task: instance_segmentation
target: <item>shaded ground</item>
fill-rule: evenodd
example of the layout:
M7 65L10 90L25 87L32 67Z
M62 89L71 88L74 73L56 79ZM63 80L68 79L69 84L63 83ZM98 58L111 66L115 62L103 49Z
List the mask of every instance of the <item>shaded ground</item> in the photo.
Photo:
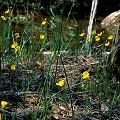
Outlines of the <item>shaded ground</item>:
M82 82L81 76L82 72L87 69L90 68L91 71L99 61L96 62L96 60L92 58L88 59L84 59L84 56L75 57L73 53L67 53L63 51L62 56L63 63L59 62L59 63L56 69L56 59L53 58L51 68L50 65L50 61L47 59L52 59L50 55L45 55L42 64L42 68L39 63L37 59L34 63L19 63L17 71L11 71L8 65L4 65L4 69L2 71L0 89L0 96L1 100L10 101L5 113L7 120L11 120L13 117L17 120L32 120L32 118L40 120L44 117L47 112L47 119L54 120L72 120L72 116L70 96L72 100L72 105L74 109L74 120L108 120L106 119L113 120L120 120L120 100L117 101L112 104L113 100L109 102L107 96L101 95L96 93L91 90L86 90L85 86L88 82L84 80ZM54 79L55 75L58 80L65 77L65 70L68 77L68 81L70 88L69 90L67 83L63 89L55 85L56 80ZM100 84L97 80L93 80L91 84L99 85ZM112 91L107 91L107 95L113 95ZM120 85L115 82L116 86L114 87L120 87ZM46 112L45 111L45 103L47 106L47 110ZM47 82L47 86L44 85L45 81ZM23 87L26 90L23 93ZM48 71L50 66L50 74ZM43 91L45 86L46 91ZM2 108L0 111L3 113ZM94 72L90 74L96 74ZM46 93L46 97L44 96ZM46 104L45 102L46 99Z

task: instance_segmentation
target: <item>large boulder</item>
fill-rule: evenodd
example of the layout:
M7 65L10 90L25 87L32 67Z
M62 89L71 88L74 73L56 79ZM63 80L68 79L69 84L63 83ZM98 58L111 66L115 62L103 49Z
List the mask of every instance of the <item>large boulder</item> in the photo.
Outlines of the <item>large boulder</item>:
M107 16L101 23L102 30L103 28L106 32L106 34L108 33L109 35L112 34L114 35L114 39L110 42L112 42L112 44L110 48L110 53L108 57L108 64L106 68L107 71L110 76L111 80L113 75L116 76L116 80L120 81L120 10L118 10L114 12Z

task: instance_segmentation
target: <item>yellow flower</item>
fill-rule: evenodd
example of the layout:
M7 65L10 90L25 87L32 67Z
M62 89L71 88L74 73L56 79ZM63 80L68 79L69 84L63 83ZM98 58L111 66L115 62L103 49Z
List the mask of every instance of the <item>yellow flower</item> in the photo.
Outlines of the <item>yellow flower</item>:
M2 115L0 113L0 120L2 120Z
M19 33L15 33L15 37L16 39L20 37Z
M54 110L51 111L56 114L58 112L55 108Z
M5 16L1 16L2 19L5 20L6 20Z
M107 102L110 102L110 99L108 99Z
M56 55L55 54L53 51L51 55L52 57Z
M97 35L100 36L104 33L101 32Z
M114 38L113 34L112 36L111 34L108 38L108 40L110 40Z
M45 25L46 24L46 20L45 19L42 23L42 25Z
M63 79L57 83L55 84L58 86L63 87L65 83L66 79L65 77L64 79Z
M108 41L105 45L105 46L109 46L110 45L110 41Z
M16 48L18 45L17 41L16 43L15 41L11 46L11 48Z
M44 39L46 37L44 35L40 35L40 39Z
M11 67L11 70L14 70L12 71L16 70L16 65L14 63Z
M16 52L20 50L20 46L16 46L18 47L15 47L15 52Z
M84 71L82 75L83 77L81 78L85 79L90 78L89 73L90 72L86 71L85 72Z
M10 13L10 9L9 9L5 12L6 14Z
M1 101L2 108L5 108L8 104L9 103L5 101Z
M95 37L96 41L100 41L100 37L96 36Z
M92 34L96 34L96 30L94 30L93 29Z
M88 42L91 42L93 40L90 38L89 37Z
M79 34L79 36L83 37L85 34L86 33L83 33Z

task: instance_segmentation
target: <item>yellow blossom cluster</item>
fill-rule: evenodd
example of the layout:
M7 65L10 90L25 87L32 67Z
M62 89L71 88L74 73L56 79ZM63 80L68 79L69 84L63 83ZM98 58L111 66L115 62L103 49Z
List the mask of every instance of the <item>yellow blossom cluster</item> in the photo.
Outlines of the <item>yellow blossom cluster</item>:
M90 77L90 75L88 71L84 71L82 75L82 78L85 79L89 79ZM63 79L56 83L57 86L63 87L65 84L66 78Z
M97 34L96 31L97 30L92 30L96 32L94 32L95 36L95 40L97 41L100 41L100 37L102 36L103 32L101 32Z
M7 20L6 17L2 15L1 17L3 21L4 19L4 21ZM10 13L10 9L9 8L6 12L5 10L5 14L9 14Z
M20 47L17 42L14 42L11 46L11 48L15 49L15 53L16 52L20 50ZM20 37L19 33L15 33L15 37L16 39Z
M95 35L95 39L96 41L100 41L100 37L102 36L103 32L101 32L96 35L96 30L93 30L92 33L92 35ZM83 37L85 35L84 31L83 33L79 34L79 36ZM92 39L89 39L88 42L91 42Z
M45 19L41 24L41 26L45 26L47 22L46 21L46 17ZM46 35L42 34L40 35L40 39L44 40L45 36Z
M108 40L106 44L105 45L106 47L110 46L110 42L114 37L114 35L110 35L109 37L108 35Z
M92 34L93 35L95 36L95 39L97 42L100 41L101 38L100 37L102 36L103 32L101 32L97 34L95 29L94 31L93 29ZM105 45L105 46L109 46L111 42L110 42L114 37L114 35L110 35L109 37L108 35L108 39L106 44ZM83 37L85 35L84 31L83 33L79 34L79 36ZM90 42L91 42L92 38L91 38L87 41Z
M15 53L16 52L20 50L20 47L17 42L14 42L11 46L11 48L15 49Z
M110 41L114 38L114 35L110 35L109 37L108 35L108 41L105 45L105 46L109 46L110 45ZM102 36L103 32L98 33L95 37L95 40L98 41L100 41L100 37ZM93 34L95 35L96 34L96 30L93 30L92 33Z

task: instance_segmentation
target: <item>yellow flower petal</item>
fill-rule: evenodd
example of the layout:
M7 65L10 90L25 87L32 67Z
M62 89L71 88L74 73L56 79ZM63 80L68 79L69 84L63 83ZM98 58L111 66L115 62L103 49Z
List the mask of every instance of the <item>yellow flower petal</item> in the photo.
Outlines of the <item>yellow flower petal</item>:
M11 67L11 70L14 70L12 71L16 70L16 65L14 63Z
M96 30L94 30L93 29L92 34L96 34Z
M51 55L52 57L56 55L55 54L53 51Z
M105 45L105 46L109 46L110 45L110 41L108 41Z
M81 78L85 79L90 78L89 73L90 72L86 71L85 72L84 71L82 75L83 77Z
M15 37L16 39L20 37L19 33L15 33Z
M104 33L101 32L97 35L100 36Z
M96 41L100 41L100 37L96 36L95 37Z
M5 12L6 14L10 13L10 9L9 9Z
M91 42L92 41L91 37L89 40L88 38L88 42Z
M11 48L16 48L18 45L17 41L16 43L15 41L11 46Z
M108 40L110 40L114 38L113 34L112 36L111 34L108 38Z
M56 114L58 112L55 108L54 110L51 111Z
M86 33L83 33L79 34L79 36L83 37L85 34Z
M16 52L20 50L20 46L16 46L18 47L15 47L15 52Z
M2 115L0 113L0 120L2 120Z
M5 20L6 20L5 16L1 16L2 19Z
M45 25L46 24L46 20L42 22L42 25Z
M65 77L64 79L60 81L57 83L55 84L58 86L63 87L65 83L66 79Z
M44 39L46 37L44 35L40 35L40 39Z
M2 108L6 107L8 104L9 103L5 101L1 101Z

